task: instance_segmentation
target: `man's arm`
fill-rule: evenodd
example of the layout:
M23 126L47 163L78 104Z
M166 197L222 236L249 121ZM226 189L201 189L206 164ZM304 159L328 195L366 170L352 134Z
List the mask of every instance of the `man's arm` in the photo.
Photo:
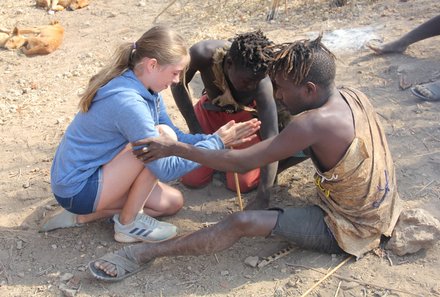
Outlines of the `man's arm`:
M192 101L190 95L188 91L188 84L193 78L197 70L190 64L188 69L183 78L185 80L171 86L171 91L176 104L184 118L190 131L191 134L203 133L202 129L196 117L194 110Z
M270 138L244 149L236 150L209 150L188 144L178 142L164 136L146 139L132 144L135 146L142 145L148 145L147 150L134 153L137 158L146 163L168 156L173 155L188 159L220 171L244 173L252 169L258 168L263 166L288 157L312 145L318 141L320 137L327 137L328 131L322 131L316 127L310 119L314 116L310 113L304 113L295 117L285 129L278 135Z
M267 77L261 81L257 90L256 102L259 119L261 122L260 135L263 141L278 134L278 128L277 111L275 101L273 97L273 87L269 77ZM272 186L276 177L278 162L274 162L260 168L260 180L255 199L247 204L246 209L258 209L267 208L270 200L270 189Z
M200 72L201 76L203 77L211 71L213 55L216 49L225 46L228 42L220 40L205 40L207 41L202 41L195 44L189 49L190 59L190 63L183 82L170 87L175 101L188 126L191 133L203 133L202 129L195 114L191 98L188 89L188 85L193 78L196 72ZM205 89L208 86L204 85Z

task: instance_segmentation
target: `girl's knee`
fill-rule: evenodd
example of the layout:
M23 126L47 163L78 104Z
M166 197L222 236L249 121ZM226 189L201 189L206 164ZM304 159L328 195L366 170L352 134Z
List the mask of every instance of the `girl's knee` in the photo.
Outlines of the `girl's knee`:
M168 213L166 214L170 215L174 214L181 210L184 204L184 199L183 194L179 191L175 191L178 193L176 193L170 197L169 202Z
M173 215L180 211L184 204L184 198L182 192L176 189L172 189L174 190L168 192L163 201L161 204L162 205L162 209L161 211L163 215Z

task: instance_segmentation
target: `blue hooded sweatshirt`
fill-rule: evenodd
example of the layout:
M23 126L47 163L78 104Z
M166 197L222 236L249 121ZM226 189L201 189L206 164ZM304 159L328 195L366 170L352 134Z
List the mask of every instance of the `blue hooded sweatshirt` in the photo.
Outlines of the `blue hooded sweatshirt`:
M79 112L68 127L57 149L51 168L51 185L53 193L60 197L66 198L71 197L79 193L85 185L87 180L99 167L108 163L129 143L148 137L155 137L159 135L155 126L159 124L165 124L171 127L176 133L179 141L208 149L223 149L224 145L218 135L192 134L185 134L173 125L168 115L161 95L157 93L152 93L144 87L132 71L128 71L113 79L97 91L88 112ZM179 157L171 156L154 161L145 165L152 171L159 180L166 182L176 179L201 165Z

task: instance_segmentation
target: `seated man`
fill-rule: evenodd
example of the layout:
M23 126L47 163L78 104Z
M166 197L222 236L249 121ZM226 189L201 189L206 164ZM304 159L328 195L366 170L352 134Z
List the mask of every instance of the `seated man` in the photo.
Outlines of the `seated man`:
M175 101L186 121L191 133L212 133L230 120L242 122L257 116L261 123L260 138L235 149L241 149L278 134L277 117L277 109L273 96L273 89L271 81L267 74L268 66L272 52L270 48L272 44L261 31L257 31L238 35L234 39L232 43L219 40L207 40L194 44L190 49L191 62L188 69L181 83L172 86L172 91ZM257 209L266 208L269 203L269 189L273 184L277 170L277 161L262 167L260 177L260 167L238 175L239 188L243 192L247 192L259 186L255 201L248 204L247 209ZM184 185L195 188L203 186L211 181L214 169L206 167L201 167L183 176L181 180ZM203 95L193 107L188 88L188 84L199 71L204 85ZM226 177L227 189L237 191L233 172L227 172ZM284 122L288 121L290 116L278 116ZM305 159L301 158L296 163Z
M176 155L209 166L218 170L243 172L287 157L307 148L311 151L311 155L316 171L314 175L318 198L315 205L304 207L236 212L210 227L157 244L144 243L126 247L89 264L90 271L97 278L112 281L119 280L144 268L147 262L157 257L216 253L229 247L243 237L278 235L300 247L328 253L347 253L358 257L379 246L382 235L390 236L401 210L393 163L384 132L371 104L364 94L352 88L337 89L335 85L335 58L322 43L320 37L313 41L305 40L281 45L269 72L276 85L276 97L285 104L293 116L289 125L279 134L242 150L207 150L161 137L143 140L138 144L149 144L148 152L133 151L138 158L146 162L168 155Z

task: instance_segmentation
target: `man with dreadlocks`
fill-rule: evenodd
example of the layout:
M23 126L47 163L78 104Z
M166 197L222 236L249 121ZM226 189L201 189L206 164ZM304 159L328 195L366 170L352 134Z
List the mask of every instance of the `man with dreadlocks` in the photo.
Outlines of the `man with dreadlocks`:
M220 170L241 172L280 160L308 148L315 167L314 179L318 195L315 205L303 207L236 212L210 227L157 244L143 244L125 247L115 253L123 260L117 263L108 261L106 257L90 263L89 268L96 278L114 280L115 276L124 277L145 267L145 263L157 257L183 255L199 255L219 252L231 246L243 237L278 235L300 247L328 253L347 253L358 257L379 246L382 235L390 236L400 213L400 200L397 192L394 168L383 129L367 97L359 91L351 88L337 88L335 84L335 58L318 38L312 41L306 40L280 45L270 69L270 75L276 84L276 97L286 105L293 117L287 127L279 134L243 150L206 150L162 137L149 139L142 143L149 145L149 153L138 154L138 158L146 162L169 155L176 155Z
M273 96L273 89L271 81L267 74L268 66L272 52L270 48L272 42L259 30L237 35L232 42L217 40L207 40L194 44L190 49L190 63L181 83L172 86L172 94L178 107L185 119L191 133L213 133L220 127L230 121L243 122L257 116L261 122L260 137L234 149L241 149L278 134L277 117L277 109ZM277 161L261 168L257 168L238 175L238 181L241 192L247 192L259 186L256 197L246 208L262 209L267 207L269 203L269 189L273 184L277 170ZM192 188L201 187L211 182L214 170L208 167L200 167L182 177L181 181L185 185ZM202 96L193 108L192 102L188 89L188 84L199 71L204 87ZM226 183L228 190L237 191L234 174L229 171L226 175ZM289 118L280 109L280 127L284 126ZM297 163L306 158L299 158Z

